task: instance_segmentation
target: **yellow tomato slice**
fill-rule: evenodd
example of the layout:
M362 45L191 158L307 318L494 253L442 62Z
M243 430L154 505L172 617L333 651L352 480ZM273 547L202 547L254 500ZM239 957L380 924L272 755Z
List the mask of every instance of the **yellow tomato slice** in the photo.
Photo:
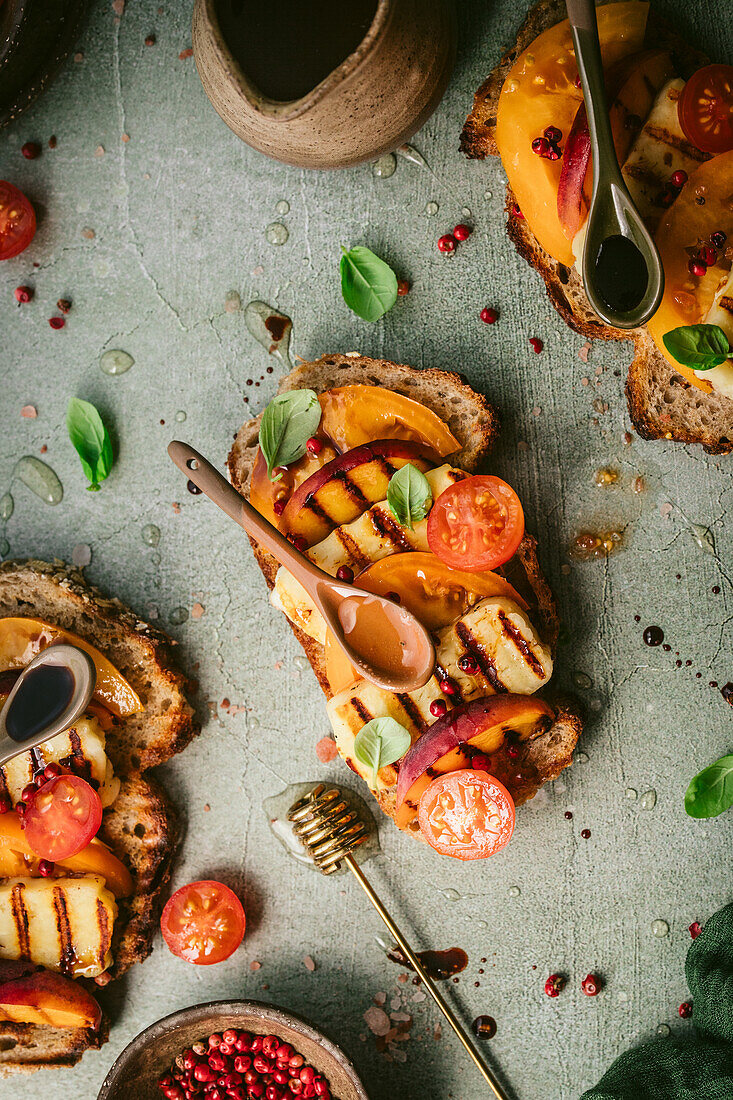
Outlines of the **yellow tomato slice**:
M730 239L733 232L733 208L730 203L733 192L733 150L701 164L690 176L688 182L660 224L655 237L663 263L665 274L665 292L659 308L648 324L648 329L660 351L686 379L705 392L712 392L711 384L696 375L693 370L680 364L667 352L663 342L663 335L676 327L700 323L708 312L721 279L729 271L719 263L708 268L705 276L695 277L689 272L690 249L696 250L703 244L708 243L712 232L721 231Z
M343 452L372 441L383 439L401 439L424 443L442 457L451 454L460 449L460 444L440 417L420 403L383 387L357 384L331 389L320 395L322 417L319 432L334 442L337 448Z
M326 674L331 690L334 695L352 686L362 678L337 644L331 632L327 631L326 635L325 654Z
M95 838L80 852L73 856L56 862L56 869L85 874L98 874L104 878L108 887L117 898L129 896L133 891L133 883L129 871L114 853L103 843ZM0 816L0 878L23 877L38 877L39 857L30 847L26 840L19 815L11 811Z
M29 618L10 617L0 619L0 671L23 668L40 652L54 642L68 643L82 649L93 658L97 674L94 696L117 717L126 717L143 709L142 703L133 688L109 660L95 647L74 633L64 630L44 620Z
M562 160L552 161L532 152L532 142L549 126L560 128L565 142L583 95L575 85L578 72L568 20L564 20L538 36L519 57L508 74L501 91L497 114L496 141L509 183L522 213L540 244L555 259L571 268L574 262L571 244L564 232L557 213L557 196ZM649 4L637 0L600 5L597 10L599 35L605 67L640 50L644 40Z
M526 609L527 604L511 584L496 572L466 572L450 568L430 552L408 552L387 557L369 566L360 574L355 582L358 587L382 596L394 591L400 598L400 602L430 630L440 630L454 621L480 600L488 597L507 596Z

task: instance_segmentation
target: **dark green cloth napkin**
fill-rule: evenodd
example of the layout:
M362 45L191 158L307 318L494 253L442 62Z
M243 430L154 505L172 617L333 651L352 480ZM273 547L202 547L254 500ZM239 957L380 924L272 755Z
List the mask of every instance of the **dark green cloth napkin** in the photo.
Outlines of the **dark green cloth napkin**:
M684 1039L660 1038L625 1053L617 1059L596 1087L586 1092L580 1100L733 1100L733 904L725 907L708 920L703 931L689 947L686 964L686 976L692 997L694 1034Z

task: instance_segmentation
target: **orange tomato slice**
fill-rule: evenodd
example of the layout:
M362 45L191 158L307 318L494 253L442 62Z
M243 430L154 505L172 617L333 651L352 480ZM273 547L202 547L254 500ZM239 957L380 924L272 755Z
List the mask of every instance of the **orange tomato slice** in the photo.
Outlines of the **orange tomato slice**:
M440 417L420 403L383 387L355 384L329 390L320 395L322 417L319 431L332 441L341 453L375 440L398 439L424 443L442 457L460 450L460 444Z
M131 896L133 889L133 882L129 871L114 853L102 842L95 838L77 854L55 862L57 871L69 871L81 874L100 874L116 898ZM31 849L25 836L20 817L14 811L0 815L0 878L37 876L39 856Z
M394 593L398 595L401 603L430 630L439 630L453 622L481 599L500 596L510 597L526 610L527 604L510 583L493 571L471 572L453 569L430 552L409 552L389 556L368 566L355 581L357 586L375 594L385 596Z
M418 816L421 832L429 844L439 853L463 860L483 859L495 854L509 842L513 833L515 820L515 808L512 796L500 782L486 772L470 769L451 772L432 782L420 799Z
M562 132L564 142L570 131L583 94L574 84L578 73L568 19L541 33L518 58L507 75L499 99L496 129L496 142L509 183L521 210L537 240L556 260L570 267L575 263L571 245L564 232L558 215L557 197L563 158L553 161L536 155L532 150L532 140L542 136L545 127L554 126ZM599 36L604 68L640 50L644 40L649 4L638 0L626 0L600 6L597 10Z
M695 375L693 370L678 363L667 351L663 342L663 335L676 327L702 323L710 307L721 279L729 270L719 263L709 267L702 277L693 276L687 267L691 256L687 249L698 249L700 245L709 242L711 234L721 230L730 240L733 233L733 209L730 204L733 193L733 151L712 158L697 168L660 224L655 238L665 270L665 292L659 308L646 326L660 351L679 373L705 393L713 389L709 382ZM697 202L698 197L705 199L702 204Z

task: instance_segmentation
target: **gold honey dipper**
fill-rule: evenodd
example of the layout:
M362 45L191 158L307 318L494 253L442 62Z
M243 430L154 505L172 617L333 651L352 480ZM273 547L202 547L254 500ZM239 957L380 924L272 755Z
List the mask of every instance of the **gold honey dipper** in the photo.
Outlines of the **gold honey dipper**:
M331 875L343 862L354 876L454 1032L469 1056L498 1100L510 1100L509 1096L490 1069L478 1055L454 1012L395 923L351 853L370 837L375 827L372 820L367 821L357 808L348 801L339 787L320 783L292 805L287 814L295 835L301 842L317 868L325 875Z

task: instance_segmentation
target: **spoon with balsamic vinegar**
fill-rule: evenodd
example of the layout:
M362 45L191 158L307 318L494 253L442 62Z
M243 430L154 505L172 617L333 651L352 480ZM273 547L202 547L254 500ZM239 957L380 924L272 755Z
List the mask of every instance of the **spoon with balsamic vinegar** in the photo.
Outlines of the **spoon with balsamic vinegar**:
M664 270L658 250L631 198L621 173L614 145L605 86L594 0L565 0L575 47L575 51L585 102L592 148L593 184L582 262L582 276L585 289L592 307L605 322L616 328L631 329L644 324L656 311L664 291Z
M43 650L21 671L0 712L0 768L15 756L33 748L72 726L84 713L93 694L96 682L96 670L92 658L79 648L68 644L54 644Z

